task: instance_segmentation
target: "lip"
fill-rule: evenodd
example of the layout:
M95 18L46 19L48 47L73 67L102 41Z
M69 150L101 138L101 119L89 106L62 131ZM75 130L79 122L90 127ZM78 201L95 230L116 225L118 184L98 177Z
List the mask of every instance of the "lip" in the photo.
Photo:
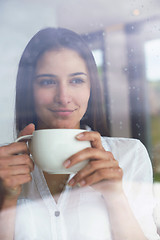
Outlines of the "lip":
M73 109L48 109L51 111L55 113L56 115L61 116L67 116L71 115L75 110L76 112L76 109L72 110Z

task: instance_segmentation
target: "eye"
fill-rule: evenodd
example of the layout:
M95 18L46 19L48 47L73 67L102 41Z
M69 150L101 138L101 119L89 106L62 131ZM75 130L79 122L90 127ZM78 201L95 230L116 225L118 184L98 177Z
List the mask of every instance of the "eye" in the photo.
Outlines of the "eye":
M46 86L55 85L56 83L56 81L52 79L42 79L39 81L39 85L42 86Z
M82 78L75 78L70 81L72 84L81 84L85 82Z

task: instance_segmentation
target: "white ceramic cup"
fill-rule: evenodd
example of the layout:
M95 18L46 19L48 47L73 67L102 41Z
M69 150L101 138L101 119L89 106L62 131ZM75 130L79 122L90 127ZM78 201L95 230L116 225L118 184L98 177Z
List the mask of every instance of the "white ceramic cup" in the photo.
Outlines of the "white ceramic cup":
M56 174L66 174L75 173L79 171L81 169L87 164L88 160L86 160L76 164L70 168L66 169L63 165L63 162L71 156L76 153L88 147L92 147L89 141L80 141L75 138L76 135L82 132L86 131L87 130L77 129L47 129L43 130L37 130L33 132L33 135L28 135L20 137L15 142L32 139L29 142L29 149L34 161L39 168L46 172Z

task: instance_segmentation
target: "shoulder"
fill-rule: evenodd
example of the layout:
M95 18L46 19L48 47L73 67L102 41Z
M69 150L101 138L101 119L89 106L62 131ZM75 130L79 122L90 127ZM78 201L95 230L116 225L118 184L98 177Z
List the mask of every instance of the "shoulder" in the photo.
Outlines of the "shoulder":
M125 138L119 137L121 138L115 137L102 137L101 140L102 138L102 143L104 146L105 149L107 145L109 149L110 148L111 151L122 152L124 151L125 152L129 150L130 151L131 151L135 152L136 150L141 149L145 150L145 147L140 140L131 138Z

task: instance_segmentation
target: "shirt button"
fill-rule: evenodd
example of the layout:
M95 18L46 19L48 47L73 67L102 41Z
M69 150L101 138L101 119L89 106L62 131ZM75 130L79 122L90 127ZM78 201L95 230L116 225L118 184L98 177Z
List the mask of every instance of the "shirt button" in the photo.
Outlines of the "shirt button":
M60 211L55 211L55 215L56 217L60 216Z

